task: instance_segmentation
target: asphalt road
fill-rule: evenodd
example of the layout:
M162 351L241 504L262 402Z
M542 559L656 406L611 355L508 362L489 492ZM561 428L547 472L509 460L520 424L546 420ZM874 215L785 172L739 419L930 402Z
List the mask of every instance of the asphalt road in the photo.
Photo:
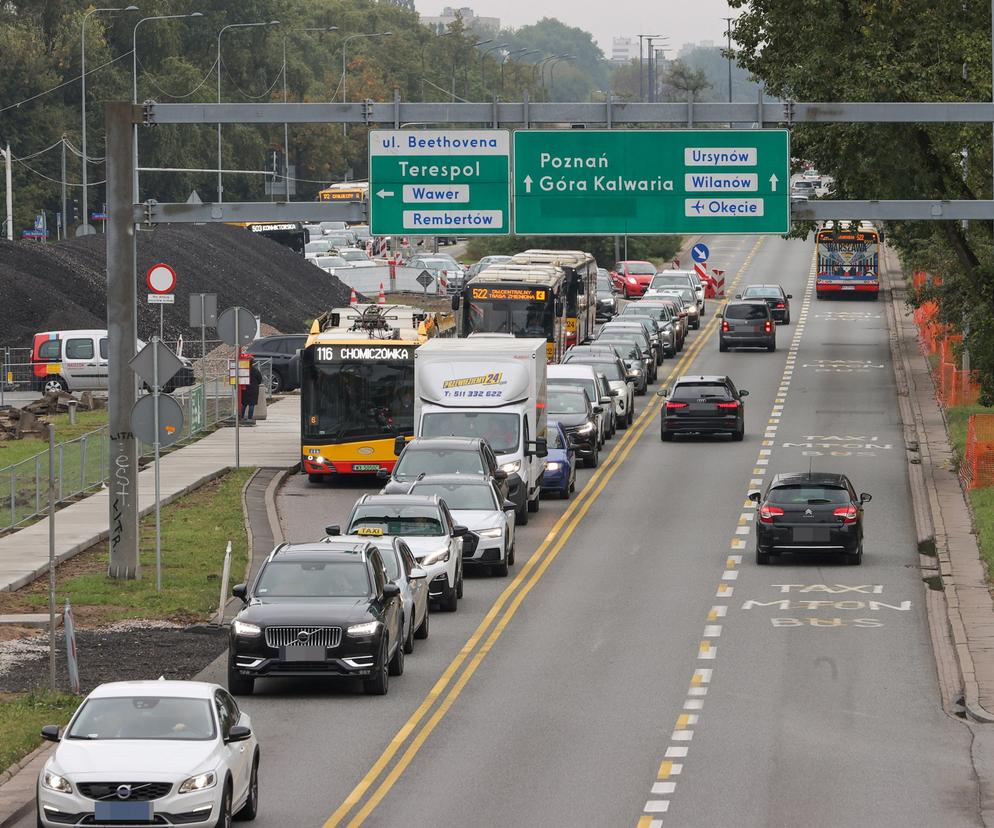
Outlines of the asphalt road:
M779 280L793 295L792 325L778 329L778 352L742 351L718 354L711 300L703 329L659 373L726 373L748 391L745 439L659 441L657 397L638 398L654 410L611 443L613 452L596 472L582 469L573 502L547 501L517 537L518 562L509 578L469 577L459 613L434 615L430 639L419 643L386 698L365 697L351 684L287 680L259 682L256 696L244 699L263 748L260 826L379 825L522 825L836 826L981 825L969 727L943 713L926 618L883 303L805 301L814 245L775 238L705 238L729 286ZM865 557L861 568L826 559L756 566L748 491L776 472L809 468L844 471L874 499L867 505ZM327 523L342 522L364 486L312 487L299 475L284 490L279 502L290 540L320 538ZM223 662L210 675L223 683Z

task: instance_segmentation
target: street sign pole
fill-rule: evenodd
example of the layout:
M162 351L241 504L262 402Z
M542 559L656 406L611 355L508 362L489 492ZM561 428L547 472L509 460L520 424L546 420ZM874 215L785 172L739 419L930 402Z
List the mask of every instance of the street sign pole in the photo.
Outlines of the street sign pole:
M236 310L234 317L235 361L235 381L233 385L233 401L235 424L235 468L240 469L240 445L239 422L241 413L240 408L240 385L239 380L241 347L239 335L239 315Z
M161 341L161 337L157 340L153 340L153 399L155 440L153 444L154 452L154 481L156 554L156 591L161 593L161 513L160 490L160 413L159 409L160 393L159 367L158 360L159 351L158 346Z
M56 587L55 532L55 440L55 427L50 422L47 427L48 435L49 472L48 479L48 513L49 567L48 600L49 604L49 665L50 689L54 692L56 688L56 670L55 643L56 631L55 608Z

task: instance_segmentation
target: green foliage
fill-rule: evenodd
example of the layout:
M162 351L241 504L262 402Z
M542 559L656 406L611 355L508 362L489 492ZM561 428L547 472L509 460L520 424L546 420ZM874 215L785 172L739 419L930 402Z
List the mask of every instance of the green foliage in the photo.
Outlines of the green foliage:
M528 249L583 250L592 254L600 267L613 268L615 261L615 236L550 236L509 236L505 237L476 237L467 245L467 256L475 261L487 255L512 255ZM657 263L668 262L680 248L682 236L629 236L627 242L627 258L651 260ZM626 254L623 239L619 251L621 258Z
M989 99L991 87L989 39L975 33L989 31L990 19L986 5L946 0L905 0L901 2L785 3L780 0L729 0L730 7L743 10L732 27L738 61L776 96L805 101L952 101ZM970 199L990 197L992 160L990 125L952 124L866 124L799 124L792 129L791 152L834 178L837 199ZM940 299L942 319L967 334L967 343L987 399L994 399L994 251L991 222L931 222L889 222L884 231L907 269L927 269L942 276L944 285L932 294Z
M680 60L674 60L662 77L662 89L663 97L670 100L683 101L694 101L701 100L704 92L710 89L712 85L703 69L694 69Z
M40 730L46 724L65 725L80 703L80 698L69 694L40 691L26 694L17 694L0 698L0 769L4 770L36 748L41 743Z

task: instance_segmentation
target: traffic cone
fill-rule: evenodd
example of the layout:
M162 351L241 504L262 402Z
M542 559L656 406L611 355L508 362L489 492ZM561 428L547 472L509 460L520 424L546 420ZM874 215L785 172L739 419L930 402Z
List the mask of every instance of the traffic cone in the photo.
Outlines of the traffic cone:
M386 300L383 283L380 283L379 291L377 300L378 304L386 304Z
M350 306L355 306L358 302L357 294L354 286L351 290L350 298L349 302Z

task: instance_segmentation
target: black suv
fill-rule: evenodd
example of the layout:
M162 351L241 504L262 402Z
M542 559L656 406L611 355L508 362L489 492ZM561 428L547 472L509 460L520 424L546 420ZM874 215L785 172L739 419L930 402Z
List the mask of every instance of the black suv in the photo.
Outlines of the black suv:
M729 348L746 347L764 347L771 352L776 351L776 333L775 324L768 304L763 300L735 300L728 303L723 312L719 311L717 315L723 318L719 330L719 351L726 352Z
M255 357L270 359L272 364L271 393L277 393L294 390L300 387L299 360L295 359L298 350L303 349L308 335L272 335L255 340L243 350Z
M247 605L234 617L229 636L228 688L234 695L252 694L256 678L278 676L337 676L362 678L366 694L385 695L388 689L388 675L401 675L404 668L402 602L399 586L389 580L379 551L371 542L330 538L315 543L281 544L267 558L251 586L240 584L233 587L233 594Z
M667 398L661 413L661 440L670 442L676 434L714 434L729 433L734 441L742 441L744 434L744 407L743 400L750 392L737 389L728 376L689 376L685 375L676 380L671 388L657 390L657 395Z
M567 386L553 386L548 389L547 400L547 411L549 418L559 421L578 457L582 459L586 467L596 467L599 462L599 450L597 417L600 407L592 404L585 390L580 388Z

